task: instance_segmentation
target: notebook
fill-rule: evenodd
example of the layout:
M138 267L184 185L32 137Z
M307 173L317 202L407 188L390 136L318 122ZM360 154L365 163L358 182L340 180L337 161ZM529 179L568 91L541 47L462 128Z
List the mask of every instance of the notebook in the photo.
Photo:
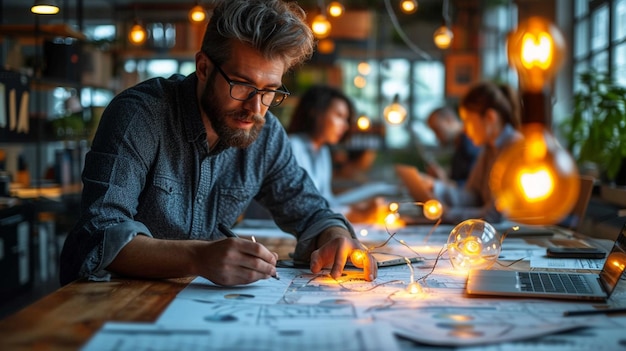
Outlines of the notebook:
M599 274L589 273L529 271L531 272L494 270L473 270L469 272L466 288L466 293L470 295L485 295L530 297L603 301L609 298L620 280L626 266L626 223L621 230Z

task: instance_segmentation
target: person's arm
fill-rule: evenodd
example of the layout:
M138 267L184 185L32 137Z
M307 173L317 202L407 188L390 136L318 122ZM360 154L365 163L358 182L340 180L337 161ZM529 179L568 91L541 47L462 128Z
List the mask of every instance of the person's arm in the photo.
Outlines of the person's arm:
M126 244L106 269L124 276L148 278L171 278L189 276L202 276L217 284L227 286L246 284L276 275L276 264L277 256L262 245L249 240L234 238L230 238L214 241L190 240L172 240L156 239L142 235L138 235Z

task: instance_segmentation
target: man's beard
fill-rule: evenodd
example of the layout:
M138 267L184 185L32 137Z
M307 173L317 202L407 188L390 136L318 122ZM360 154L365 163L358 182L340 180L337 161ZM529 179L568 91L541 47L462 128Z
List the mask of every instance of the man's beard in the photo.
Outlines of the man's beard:
M208 80L201 98L201 107L207 115L212 127L219 137L222 142L231 147L242 148L246 148L257 138L265 123L265 119L262 115L256 114L251 115L244 110L228 112L224 111L215 101L215 95L213 86L215 78L214 72ZM249 130L241 129L233 129L227 125L227 119L236 119L255 123Z

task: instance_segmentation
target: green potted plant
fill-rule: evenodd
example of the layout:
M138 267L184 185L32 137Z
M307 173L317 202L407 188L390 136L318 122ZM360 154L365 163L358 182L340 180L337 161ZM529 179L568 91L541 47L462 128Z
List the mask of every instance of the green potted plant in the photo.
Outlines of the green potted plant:
M567 148L580 164L587 162L595 164L603 182L611 184L617 183L623 185L624 180L617 177L621 170L626 164L626 87L617 86L607 75L591 70L580 74L581 89L575 93L573 100L574 104L571 119L565 121L561 126Z

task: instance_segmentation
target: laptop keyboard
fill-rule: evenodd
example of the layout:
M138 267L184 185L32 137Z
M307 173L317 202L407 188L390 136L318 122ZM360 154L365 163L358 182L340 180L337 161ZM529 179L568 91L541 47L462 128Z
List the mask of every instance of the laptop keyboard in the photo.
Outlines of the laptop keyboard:
M518 272L522 291L546 292L569 293L573 294L584 293L590 293L591 289L582 275L570 273L565 274L536 272Z

